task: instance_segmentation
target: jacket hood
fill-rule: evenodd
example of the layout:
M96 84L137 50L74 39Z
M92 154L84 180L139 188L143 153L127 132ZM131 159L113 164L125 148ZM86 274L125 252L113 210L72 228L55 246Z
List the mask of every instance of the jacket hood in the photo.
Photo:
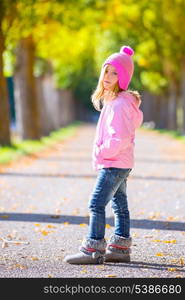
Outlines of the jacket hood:
M125 98L125 97L130 100L131 103L137 107L139 107L139 103L140 99L139 93L138 95L131 91L132 92L127 91L123 91L119 93L119 96L121 96Z
M140 98L139 93L138 95L128 91L124 91L120 93L119 96L121 96L127 99L131 105L132 116L135 128L136 128L140 127L143 120L143 116L142 112L139 108Z

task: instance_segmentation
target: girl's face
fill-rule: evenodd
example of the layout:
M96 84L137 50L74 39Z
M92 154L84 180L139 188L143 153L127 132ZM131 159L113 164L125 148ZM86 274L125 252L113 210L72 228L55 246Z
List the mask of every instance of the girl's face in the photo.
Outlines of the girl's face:
M115 67L110 64L109 63L106 67L105 74L104 72L103 85L105 90L113 90L113 89L115 85L118 81L118 75L116 70Z

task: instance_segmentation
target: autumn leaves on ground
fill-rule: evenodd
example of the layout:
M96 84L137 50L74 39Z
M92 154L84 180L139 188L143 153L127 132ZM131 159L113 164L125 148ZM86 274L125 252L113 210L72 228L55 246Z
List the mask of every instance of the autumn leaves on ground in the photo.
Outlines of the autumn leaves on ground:
M59 142L49 149L33 157L21 159L5 168L1 168L0 179L0 240L1 244L0 265L0 277L123 277L175 277L185 277L185 218L184 214L185 176L185 144L164 134L155 133L141 128L136 132L135 152L136 162L129 178L127 186L131 219L131 232L133 239L131 263L106 263L102 265L86 265L72 266L62 262L64 256L78 251L81 241L87 232L88 224L88 214L87 203L98 173L92 170L91 161L91 152L95 128L93 124L88 123L80 126L75 134L64 142ZM114 229L114 218L109 204L107 210L106 238L108 239Z

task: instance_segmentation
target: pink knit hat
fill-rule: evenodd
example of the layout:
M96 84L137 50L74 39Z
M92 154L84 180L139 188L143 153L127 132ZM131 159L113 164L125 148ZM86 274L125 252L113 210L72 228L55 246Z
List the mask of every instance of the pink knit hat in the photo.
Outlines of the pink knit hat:
M106 60L103 65L103 67L108 64L109 64L113 65L118 73L118 80L120 88L124 90L127 90L128 87L132 77L134 70L134 64L132 58L133 53L134 55L134 51L131 47L127 46L122 46L119 53L114 53L106 59Z

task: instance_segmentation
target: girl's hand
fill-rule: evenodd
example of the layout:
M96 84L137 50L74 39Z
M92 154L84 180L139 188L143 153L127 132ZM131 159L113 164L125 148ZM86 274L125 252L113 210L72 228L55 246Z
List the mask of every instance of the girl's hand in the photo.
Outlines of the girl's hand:
M96 144L95 144L93 149L93 153L92 154L93 160L96 160L98 156L100 153L100 149L98 145Z
M100 152L100 149L96 144L95 149L95 155L98 156Z

